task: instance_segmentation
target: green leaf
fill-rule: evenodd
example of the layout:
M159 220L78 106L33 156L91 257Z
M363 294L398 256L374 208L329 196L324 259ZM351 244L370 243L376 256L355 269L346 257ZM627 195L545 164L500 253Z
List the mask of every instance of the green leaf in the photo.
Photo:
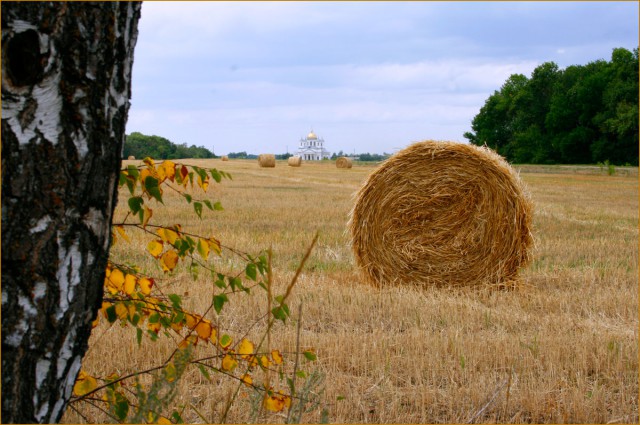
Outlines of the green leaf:
M186 194L183 194L184 198L186 199L188 203L191 203L192 199L192 196L188 194L184 193ZM177 173L176 175L178 175Z
M247 277L252 280L256 282L257 274L256 265L253 263L249 263L251 264L247 264L245 271Z
M204 366L205 365L199 364L198 363L198 368L199 368L202 375L209 381L211 381L211 378L208 372Z
M169 294L168 297L172 304L173 308L178 309L178 310L181 309L181 298L179 295L175 294Z
M206 206L211 210L213 210L213 207L210 201L209 200L205 200L203 201Z
M163 203L162 196L159 187L159 183L156 178L148 175L145 179L145 187L147 192L154 198L161 203Z
M225 283L224 276L215 281L215 285L220 288L222 289L226 289L227 287L227 285Z
M228 346L231 342L231 338L229 335L225 334L220 338L220 345L224 346Z
M137 342L140 347L141 344L143 333L142 329L138 328L137 327L136 332Z
M117 318L116 310L115 305L111 305L106 309L107 319L109 322L110 323L114 323Z
M114 406L114 412L120 421L124 421L128 415L129 407L129 403L126 397L122 396L120 393L116 392L116 401Z
M303 354L306 359L310 361L314 361L317 360L317 356L313 351L309 350L305 351L304 350Z
M137 326L140 320L141 316L137 313L133 315L131 319L131 323L135 326Z
M224 305L224 303L228 301L226 294L220 294L215 296L214 295L213 300L214 308L219 315Z
M232 277L230 276L228 277L229 285L233 291L236 291L238 289L243 289L243 287L241 279L237 277Z
M221 203L219 201L214 203L213 208L217 211L221 211L225 208L223 208Z
M153 323L159 323L160 319L160 315L158 313L154 313L150 315L148 321L149 319L149 323L155 324Z
M210 173L213 179L218 183L220 183L222 178L221 174L220 174L216 168L210 170Z
M180 424L184 424L184 420L183 419L178 411L174 411L171 416L172 420L173 418L173 423Z
M296 376L300 378L305 379L307 376L306 372L302 371L303 370L299 370L296 372Z
M128 205L133 215L135 215L142 211L142 207L144 203L144 201L142 197L138 196L136 197L132 197L128 199Z
M281 305L277 307L273 308L271 312L275 318L284 321L282 322L286 322L287 316L288 316L286 312Z
M201 202L194 202L194 209L199 218L203 218L201 216L203 207Z
M136 166L134 165L128 165L127 170L128 174L135 179L137 179L139 176L139 172Z

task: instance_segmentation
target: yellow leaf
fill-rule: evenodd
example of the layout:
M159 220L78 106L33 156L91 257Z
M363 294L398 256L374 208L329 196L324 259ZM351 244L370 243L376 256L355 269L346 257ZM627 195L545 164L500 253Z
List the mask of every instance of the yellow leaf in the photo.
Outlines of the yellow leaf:
M178 233L170 229L166 228L159 228L156 232L161 238L163 241L172 245L175 243L178 238Z
M153 240L148 243L147 248L147 249L155 258L159 258L163 250L163 242L160 240Z
M250 386L251 386L253 382L252 379L251 375L250 375L247 373L245 373L241 378L241 380L245 385Z
M226 354L223 359L222 362L222 369L226 371L232 371L238 364L238 363L235 358L231 355L230 354Z
M285 407L285 397L274 394L274 395L265 394L265 397L263 401L263 407L267 410L274 412L281 412Z
M131 295L134 292L137 281L137 277L131 274L126 274L125 278L124 287L124 291L127 295Z
M279 350L272 350L271 353L273 363L277 365L282 364L283 360L283 358Z
M258 365L258 360L256 356L255 355L253 356L249 356L249 357L247 361L249 369L253 369L254 367Z
M187 326L190 329L194 329L200 318L200 316L189 314L185 314Z
M198 252L202 258L206 260L208 258L209 252L209 242L203 239L199 239L198 241L197 248Z
M174 331L180 333L183 328L183 323L181 322L176 323L172 322L171 325L171 327Z
M238 347L237 351L238 353L243 359L247 359L253 354L254 350L254 345L252 342L245 338L243 338Z
M211 324L208 320L204 319L203 319L196 325L195 330L199 337L204 340L208 340L211 336L213 329Z
M172 425L172 422L168 419L162 416L160 416L157 421L156 423L162 425Z
M127 306L123 304L125 303L120 302L115 305L116 314L119 319L125 319L129 316L128 315L129 312Z
M98 387L97 380L93 377L81 370L78 375L75 383L73 388L73 392L75 396L80 397L93 391Z
M154 284L154 280L150 278L142 278L138 280L138 284L140 287L141 292L145 295L149 295Z
M149 208L145 205L143 209L144 210L143 219L143 224L142 222L143 228L146 228L146 226L151 218L153 214L153 210Z
M96 318L92 323L92 328L94 328L98 326L100 321L100 316L99 313L96 317Z
M150 157L145 157L143 160L143 161L146 165L151 167L154 166L154 162L152 158Z
M169 160L165 160L158 168L158 174L161 178L161 180L163 180L167 178L172 181L174 181L175 175L176 164Z
M260 365L264 368L268 368L271 364L271 363L266 355L262 355L260 358Z
M106 310L113 304L111 303L103 300L102 305L100 310L105 318L109 318L108 317Z
M221 256L222 252L220 243L217 239L213 238L209 238L207 241L209 244L209 248L214 251L216 255Z
M118 269L113 269L110 274L109 276L109 280L113 286L117 291L121 291L123 289L123 285L125 280L124 275L122 271Z
M157 334L161 328L161 324L159 322L157 323L148 323L148 329Z
M130 242L130 238L129 237L126 233L123 226L115 226L116 230L121 237L128 242Z
M178 347L181 349L184 349L191 345L197 345L198 340L197 336L193 335L189 335L189 336L181 341Z
M161 258L160 261L162 268L165 273L173 270L176 266L179 258L177 253L173 249L164 253Z
M225 334L223 334L220 339L219 341L220 347L226 350L226 349L230 347L233 341L233 340L229 335Z
M199 186L206 192L209 185L209 180L208 176L204 179L206 180L202 180L201 176L198 173L197 181Z

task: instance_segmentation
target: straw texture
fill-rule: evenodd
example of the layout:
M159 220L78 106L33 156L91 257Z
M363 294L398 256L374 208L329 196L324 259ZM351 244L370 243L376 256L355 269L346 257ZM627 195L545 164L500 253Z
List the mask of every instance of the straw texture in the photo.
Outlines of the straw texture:
M299 167L301 166L302 158L299 156L292 156L288 158L288 165L294 167Z
M226 156L222 156L221 159L223 161L229 161L229 160L228 156L224 155Z
M336 161L336 167L339 168L352 168L352 162L350 158L346 157L338 157Z
M258 158L258 160L260 167L270 167L272 168L276 166L275 155L271 154L260 154Z
M368 178L355 197L355 204L350 214L349 225L355 259L370 281L377 285L394 284L429 286L471 286L483 284L506 284L516 281L519 268L524 266L530 261L532 209L532 203L520 178L506 161L490 149L452 142L425 141L413 144L382 163Z

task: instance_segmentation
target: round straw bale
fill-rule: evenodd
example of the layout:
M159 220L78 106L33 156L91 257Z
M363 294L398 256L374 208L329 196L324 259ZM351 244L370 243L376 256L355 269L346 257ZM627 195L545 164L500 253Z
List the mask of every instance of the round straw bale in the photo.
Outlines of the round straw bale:
M260 154L258 158L258 160L260 167L268 167L272 168L275 167L276 163L275 159L275 155L271 154Z
M376 285L399 284L426 286L442 286L507 285L516 282L518 269L530 261L532 210L530 198L518 175L503 158L490 149L453 142L424 141L410 145L382 163L368 178L355 196L355 203L350 214L349 227L356 261L369 280Z
M225 155L221 157L221 160L224 161L229 161L229 160L228 156Z
M128 155L128 160L134 160L136 159L135 156L131 155L129 157Z
M294 167L299 167L301 166L302 158L299 156L292 156L288 158L288 165Z
M346 157L338 157L336 161L336 167L339 168L352 168L352 161L350 158Z

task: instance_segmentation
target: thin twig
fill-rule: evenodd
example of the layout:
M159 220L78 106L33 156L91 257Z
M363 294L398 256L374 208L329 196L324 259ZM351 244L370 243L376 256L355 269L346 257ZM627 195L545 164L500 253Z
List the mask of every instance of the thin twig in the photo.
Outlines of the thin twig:
M296 380L299 363L300 342L300 338L302 318L302 303L300 303L298 310L298 318L297 331L296 342L295 359L292 379L291 392L291 396L292 400L296 395L295 392L296 384ZM286 423L290 423L290 418L292 410L291 406L287 412ZM299 401L302 403L302 400Z

